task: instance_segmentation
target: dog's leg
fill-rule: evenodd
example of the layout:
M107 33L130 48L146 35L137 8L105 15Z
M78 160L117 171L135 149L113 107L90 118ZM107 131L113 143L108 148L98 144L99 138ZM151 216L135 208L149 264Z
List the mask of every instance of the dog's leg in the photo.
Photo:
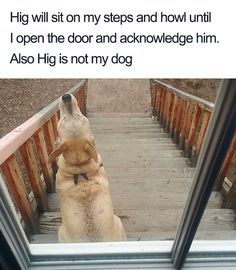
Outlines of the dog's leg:
M116 241L127 241L127 236L122 223L119 217L115 215L114 216L114 224L115 230L117 233L117 237Z
M66 241L70 238L65 234L67 234L65 228L63 224L61 225L60 226L58 230L58 242L60 243L64 243L69 241Z
M91 132L90 137L90 141L93 146L96 146L93 134Z

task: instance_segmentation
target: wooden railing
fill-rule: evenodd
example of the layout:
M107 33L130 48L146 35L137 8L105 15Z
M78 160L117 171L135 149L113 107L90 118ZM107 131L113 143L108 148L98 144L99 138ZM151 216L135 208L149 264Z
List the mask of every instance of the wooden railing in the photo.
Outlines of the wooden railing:
M174 141L183 151L184 156L188 157L192 166L196 165L198 158L208 125L214 106L215 105L202 99L179 90L158 80L150 80L151 102L153 116L159 120L166 132L169 132ZM216 189L220 190L222 186L236 147L236 135L235 137L221 170L221 174L217 182ZM233 199L236 207L236 183L233 183L231 188L227 192L223 192L226 197L231 196L231 203ZM232 196L233 189L235 190L233 194ZM225 184L227 186L227 180Z
M46 192L54 192L54 177L53 170L55 170L55 164L47 164L48 154L53 150L54 142L58 135L57 130L57 125L59 117L58 99L38 113L9 133L0 140L0 165L3 177L6 183L15 206L25 226L27 232L38 232L38 213L43 212L48 210L48 204ZM83 114L86 114L87 80L82 80L67 93L74 94L78 101L79 106Z

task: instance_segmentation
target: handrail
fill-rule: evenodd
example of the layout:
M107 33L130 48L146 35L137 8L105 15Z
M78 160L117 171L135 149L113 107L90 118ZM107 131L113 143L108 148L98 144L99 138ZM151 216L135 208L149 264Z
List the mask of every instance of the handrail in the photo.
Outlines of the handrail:
M150 81L154 84L158 84L164 87L169 91L184 99L185 100L190 100L195 103L196 103L201 106L210 109L208 110L212 110L214 107L214 103L210 102L207 101L203 99L185 92L178 89L163 82L155 79Z
M214 108L214 104L179 90L159 80L152 79L150 82L152 112L154 116L158 118L160 122L166 131L169 132L175 143L183 150L183 154L190 159L191 165L195 167L197 163L205 137L206 131ZM218 182L215 188L219 190L222 188L224 179L235 151L235 141L231 146L221 169ZM234 198L234 203L228 201L228 205L236 205L236 201ZM233 197L230 191L227 196ZM235 189L235 183L231 186Z
M0 163L1 171L14 202L28 231L33 232L38 232L38 217L37 212L43 212L49 209L46 192L54 192L54 178L56 163L48 164L47 161L49 153L53 150L54 142L58 136L56 127L59 120L59 116L58 99L9 133L0 140ZM82 113L86 115L87 80L82 80L66 93L72 93L76 97L79 106ZM36 208L32 202L36 203ZM26 179L28 179L28 184Z

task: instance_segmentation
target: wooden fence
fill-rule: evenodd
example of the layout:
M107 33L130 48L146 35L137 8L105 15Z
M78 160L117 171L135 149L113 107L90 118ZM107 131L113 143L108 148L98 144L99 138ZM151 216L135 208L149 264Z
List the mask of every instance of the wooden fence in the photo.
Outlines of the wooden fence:
M57 137L57 126L59 115L58 100L57 100L9 133L0 140L0 165L3 177L6 183L12 199L25 226L27 231L37 233L39 229L38 226L38 213L48 211L48 203L46 193L54 192L54 176L55 164L47 165L48 154L53 151L54 142ZM76 86L71 89L68 93L74 94L78 101L79 106L83 114L86 114L87 84L87 80L81 80Z
M192 95L188 94L158 80L150 80L151 102L153 116L158 118L165 131L169 132L174 141L183 151L184 156L189 158L192 166L196 165L201 148L214 106L214 104ZM226 196L226 201L225 206L229 207L230 206L236 208L236 183L230 184L230 182L225 178L231 161L235 152L236 146L236 136L235 136L223 165L222 166L220 176L217 182L216 189L219 190L222 188L224 180L226 180L224 184L223 194Z

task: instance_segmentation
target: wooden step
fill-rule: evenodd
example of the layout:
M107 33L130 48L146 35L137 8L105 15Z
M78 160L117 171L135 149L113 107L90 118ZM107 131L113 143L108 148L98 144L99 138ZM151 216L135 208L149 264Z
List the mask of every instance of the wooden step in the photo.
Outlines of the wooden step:
M116 151L131 151L131 152L135 151L140 152L143 154L148 154L154 152L154 153L158 153L159 150L178 150L178 148L173 143L151 144L152 143L146 144L141 144L135 147L133 145L127 144L121 144L115 143L111 144L96 142L96 147L98 150L99 151L105 151L109 152ZM179 151L183 152L180 150L179 150Z
M134 210L116 211L117 215L121 218L128 236L128 240L160 240L160 236L163 232L166 239L171 239L175 234L179 224L182 213L182 210L170 209L163 209L157 209L150 211ZM207 209L202 219L201 223L199 227L199 232L204 233L206 237L207 231L210 238L210 232L212 233L211 237L213 236L213 232L218 231L231 231L230 235L236 236L236 232L234 226L234 210L226 209ZM46 212L40 216L40 226L41 232L47 234L56 233L61 222L60 212ZM200 237L199 233L197 237ZM161 238L163 240L163 234Z
M190 167L184 166L173 168L168 167L168 168L159 167L157 168L145 168L137 167L135 168L131 167L127 167L122 169L115 167L108 167L107 164L104 164L106 171L107 172L109 181L116 178L124 179L137 179L135 178L144 179L153 179L151 180L155 181L158 179L163 179L167 178L172 179L179 179L185 177L193 177L193 176L195 169Z
M103 157L105 157L105 160L109 159L114 159L114 161L120 161L118 160L122 159L125 161L132 161L137 160L135 161L153 160L157 160L169 158L173 159L174 158L183 158L182 151L178 150L165 150L167 149L161 150L162 149L156 150L148 150L144 148L138 149L140 148L134 148L114 150L113 149L101 150L100 152L100 148L98 145L97 149L102 156Z
M100 118L98 119L105 118L138 118L152 118L152 115L149 113L138 113L132 112L120 113L114 112L116 113L108 112L110 113L104 112L95 112L97 113L92 112L88 112L87 117L90 118Z
M138 188L131 190L126 190L125 186L122 191L122 189L117 187L117 189L111 188L111 192L114 210L115 212L119 211L136 210L141 210L144 212L148 211L152 209L168 209L170 208L178 210L178 209L183 209L186 202L188 196L188 192L177 192L173 191L168 193L164 190L164 191L151 192L150 190L147 190L140 192ZM218 192L212 192L208 204L208 208L220 208L222 204L222 195ZM54 192L48 195L49 207L50 211L59 211L59 203L57 195Z
M133 139L155 139L170 138L170 135L166 133L158 133L152 132L154 133L144 132L140 133L136 132L131 133L125 132L121 133L108 133L110 134L96 133L94 136L96 141L100 141L105 138L105 139L110 140L112 139L121 140L121 143L126 140L129 141ZM169 141L171 142L170 139Z
M122 121L120 118L118 122L118 120L108 119L89 119L91 128L97 129L105 128L109 128L114 129L117 125L118 129L117 130L124 128L125 129L129 128L134 129L134 128L139 129L137 128L149 129L147 128L156 129L162 129L163 131L163 127L152 119L148 119L147 121L142 120L140 121L136 118L137 119L132 119L132 121L128 119L123 119Z
M131 145L134 147L139 147L140 143L141 144L147 145L152 144L158 145L162 144L166 144L170 143L171 144L173 143L171 139L172 138L164 137L164 138L162 137L158 138L157 136L153 138L129 138L125 137L121 138L113 137L114 138L103 136L97 136L95 133L94 136L96 145L99 145L99 143L103 144L105 143L110 145L111 144L118 144L123 145L121 144Z
M152 230L140 233L141 232L129 232L128 237L128 241L143 241L164 240L174 240L174 239L176 235L176 231L161 231L153 229ZM197 240L236 240L236 230L204 231L198 230L196 235L194 239ZM52 232L54 233L42 234L38 234L32 235L30 241L32 244L53 243L58 243L58 237L56 232Z
M147 126L142 125L142 128L136 125L129 125L123 126L125 125L120 125L118 129L116 125L111 126L110 124L109 126L105 125L98 125L96 126L91 126L92 133L93 132L104 134L117 133L115 134L128 133L143 133L141 132L150 133L164 133L164 131L162 128L158 127L155 125L145 125Z
M102 125L111 126L109 125L114 126L116 123L118 126L133 125L140 126L141 128L141 125L151 125L155 124L154 120L151 118L89 118L90 124L92 126ZM156 127L160 127L159 123Z
M129 160L127 156L126 159L121 159L121 160L113 158L114 159L109 159L109 157L105 156L104 155L102 159L105 167L105 169L110 167L115 168L120 168L120 170L124 169L125 168L172 168L170 169L177 168L182 168L187 167L187 164L188 160L184 158L168 158L156 157L154 161L154 159L146 159L142 158L142 160L133 159Z
M165 150L160 150L150 151L152 150L147 151L147 149L132 148L128 148L130 149L116 150L110 149L105 151L103 150L99 153L107 159L115 158L113 159L116 161L122 159L126 161L130 161L135 160L139 161L146 160L157 160L169 158L173 159L174 158L183 158L182 153L182 151L178 150L169 150L163 149Z

